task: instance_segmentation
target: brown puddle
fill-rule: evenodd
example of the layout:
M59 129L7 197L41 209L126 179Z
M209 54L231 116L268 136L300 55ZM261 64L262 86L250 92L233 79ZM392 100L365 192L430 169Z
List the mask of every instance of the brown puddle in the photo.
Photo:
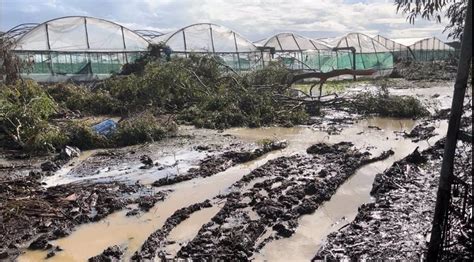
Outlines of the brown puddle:
M213 205L213 207L203 209L194 213L187 219L181 223L175 228L171 231L168 237L168 241L175 241L175 243L171 245L166 246L166 252L173 258L181 248L181 244L185 244L194 238L198 233L202 225L208 222L213 216L217 214L224 204L222 203L218 205Z
M174 213L177 209L212 198L217 195L226 191L230 186L244 175L271 159L282 155L282 151L274 151L257 160L233 167L221 173L211 177L183 182L173 186L160 188L163 189L175 189L163 202L159 202L148 212L139 217L126 217L126 210L117 212L96 223L92 223L79 226L70 236L51 242L54 245L60 246L63 250L47 261L85 261L89 258L98 254L108 247L114 245L118 245L127 247L125 260L129 259L148 237L152 233L163 225L166 219ZM42 261L46 256L46 252L38 251L28 251L19 257L17 261Z
M414 151L418 145L420 151L432 145L446 134L447 128L447 121L442 122L436 129L437 136L433 137L427 141L421 141L415 144L409 140L401 138L394 141L393 132L385 132L396 126L396 124L378 120L369 120L368 125L376 125L384 129L383 135L374 135L362 137L357 143L367 143L370 141L378 147L384 149L391 148L396 153L387 159L367 165L361 168L339 188L329 201L326 202L312 214L301 217L296 232L289 238L285 238L273 241L267 244L259 253L254 256L254 261L310 261L318 250L328 234L339 229L353 220L357 214L358 208L361 205L372 201L370 193L375 175L382 172L387 168L391 166L393 162L397 161ZM390 139L383 138L385 135Z
M317 142L328 142L351 141L359 148L368 148L375 155L392 147L396 154L388 159L362 168L356 175L343 184L330 201L326 203L313 214L302 217L297 231L291 238L272 242L261 252L269 255L256 257L260 260L293 260L298 255L307 260L313 256L321 240L331 231L344 224L331 225L344 216L349 220L353 218L360 203L370 202L369 192L375 175L390 165L394 161L410 153L417 145L396 135L393 131L410 131L415 125L416 121L382 118L372 118L367 120L363 120L343 130L341 134L329 136L327 133L315 130L309 127L281 128L260 128L256 129L240 128L227 130L226 133L234 135L243 140L254 142L264 138L286 139L289 143L289 147L281 151L274 151L254 161L235 166L219 174L206 178L192 180L161 189L174 189L163 202L158 202L149 212L137 217L125 217L127 210L113 213L101 221L80 226L68 237L51 242L52 244L60 246L64 251L58 253L48 261L83 261L100 253L109 246L116 245L127 247L125 261L138 249L150 234L162 226L167 218L180 208L212 198L218 194L227 192L230 186L252 170L275 158L296 153L304 153L309 146ZM195 213L190 218L179 225L172 231L169 240L176 240L177 244L166 247L173 254L179 250L179 243L191 240L203 224L219 211L219 205ZM46 252L28 251L19 257L17 261L40 261L45 258ZM367 126L379 126L382 130L371 129Z

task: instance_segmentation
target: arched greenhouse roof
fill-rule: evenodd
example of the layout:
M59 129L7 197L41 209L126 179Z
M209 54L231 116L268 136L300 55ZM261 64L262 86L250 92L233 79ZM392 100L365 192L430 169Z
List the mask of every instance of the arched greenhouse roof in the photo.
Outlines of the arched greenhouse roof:
M376 53L389 52L391 51L382 44L373 38L367 35L360 33L350 33L346 35L337 39L333 43L333 45L338 48L345 47L354 47L357 53Z
M40 24L35 27L17 39L16 43L15 50L42 51L72 51L70 52L87 51L113 52L122 51L142 51L147 50L149 43L141 36L129 29L123 26L113 22L97 18L82 16L70 16L53 19Z
M155 30L144 29L142 30L134 30L134 32L138 34L149 41L150 41L155 38L160 36L164 34L163 33Z
M379 35L378 35L374 37L375 40L382 44L391 51L395 51L406 50L408 49L408 46L404 45L386 37Z
M314 40L297 34L291 33L279 33L261 42L262 46L267 47L273 47L277 51L295 51L316 50L331 50L332 48L328 45L320 41Z
M428 38L405 38L393 39L393 41L403 44L409 47L413 50L448 50L452 51L456 50L439 39L435 37L430 37Z
M210 23L200 23L196 24L190 25L173 32L157 37L152 40L153 43L163 43L170 47L175 52L189 52L224 53L249 52L257 52L257 47L251 42L239 34L225 27Z

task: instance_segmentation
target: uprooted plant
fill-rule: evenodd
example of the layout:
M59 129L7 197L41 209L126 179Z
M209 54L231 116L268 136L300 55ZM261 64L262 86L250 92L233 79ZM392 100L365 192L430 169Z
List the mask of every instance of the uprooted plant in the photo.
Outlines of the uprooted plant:
M237 74L228 68L216 57L204 55L185 58L174 58L170 60L150 58L127 75L117 75L97 85L87 86L64 83L43 87L32 81L18 81L13 84L2 86L0 92L0 123L1 127L0 138L3 146L12 145L17 148L35 151L53 151L67 144L77 146L82 149L101 147L122 146L158 140L175 131L175 122L216 129L240 126L255 127L273 125L289 126L306 123L309 111L314 107L328 106L351 110L363 114L378 114L384 116L415 117L426 115L427 111L417 99L410 97L393 96L382 90L376 93L366 93L347 98L338 97L323 100L312 97L295 97L292 93L291 85L299 76L295 76L280 63L272 63L261 69L257 69L244 74ZM71 117L84 116L115 115L126 119L119 123L113 134L107 136L99 135L88 125L76 120L52 121L52 118L63 118L68 111L81 112Z

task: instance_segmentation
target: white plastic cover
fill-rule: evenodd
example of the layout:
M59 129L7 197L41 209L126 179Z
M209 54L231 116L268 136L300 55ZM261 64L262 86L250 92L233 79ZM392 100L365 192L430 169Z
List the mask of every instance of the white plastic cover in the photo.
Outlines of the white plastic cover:
M164 43L170 47L175 52L213 52L217 53L238 52L253 52L257 50L255 45L240 35L229 29L218 25L206 23L196 24L180 29L175 32L166 34L153 39L153 43Z
M320 41L315 40L307 38L303 36L291 33L280 33L269 38L264 42L260 42L266 47L273 47L277 51L296 51L317 50L330 50L331 48L330 46Z
M350 33L338 39L335 44L336 47L354 47L357 53L371 53L390 52L390 50L380 43L367 35L360 33Z
M378 35L374 37L375 40L382 44L386 47L391 51L403 51L408 49L408 47L407 46L380 35Z
M95 18L87 17L65 17L52 20L39 25L18 39L15 48L17 50L48 51L46 50L57 51L143 51L148 48L148 42L139 35L128 29L112 22Z
M430 37L432 38L410 38L392 39L395 41L400 43L404 43L408 46L413 50L447 50L452 51L456 50L435 37Z

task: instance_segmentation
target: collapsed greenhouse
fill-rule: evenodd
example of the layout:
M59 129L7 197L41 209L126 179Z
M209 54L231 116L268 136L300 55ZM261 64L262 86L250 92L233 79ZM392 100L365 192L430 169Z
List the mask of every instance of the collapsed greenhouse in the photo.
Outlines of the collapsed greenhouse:
M263 65L263 52L257 48L254 44L237 33L225 27L209 23L200 23L188 26L167 34L154 38L151 43L160 44L164 44L170 48L175 56L187 56L191 54L211 54L217 57L224 64L235 70L242 71L246 71Z
M77 81L87 81L105 78L120 71L123 65L133 62L147 53L150 44L168 45L171 57L186 57L192 54L199 55L212 55L230 70L241 72L263 67L273 60L282 62L291 70L326 72L337 69L369 69L376 70L378 75L388 75L392 70L395 62L402 59L425 61L451 59L456 53L454 49L436 38L414 39L390 39L379 35L373 38L361 33L350 33L339 38L320 40L313 39L292 33L280 33L258 42L253 43L238 33L225 27L210 23L193 24L165 34L152 30L132 30L113 22L97 18L81 16L71 16L50 20L40 24L27 24L13 28L1 37L9 35L14 39L13 51L23 63L22 75L42 82L61 81L69 79Z
M342 37L334 39L328 43L332 45L337 49L349 49L354 48L353 52L355 53L355 59L348 55L336 56L337 68L371 69L377 70L379 74L385 75L390 74L393 68L393 55L391 51L379 42L367 35L360 33L350 33Z
M328 45L322 42L304 37L293 33L280 33L257 43L257 45L267 48L271 48L273 49L277 59L281 60L288 68L295 70L307 70L330 71L333 67L331 62L329 61L332 55L332 48Z

